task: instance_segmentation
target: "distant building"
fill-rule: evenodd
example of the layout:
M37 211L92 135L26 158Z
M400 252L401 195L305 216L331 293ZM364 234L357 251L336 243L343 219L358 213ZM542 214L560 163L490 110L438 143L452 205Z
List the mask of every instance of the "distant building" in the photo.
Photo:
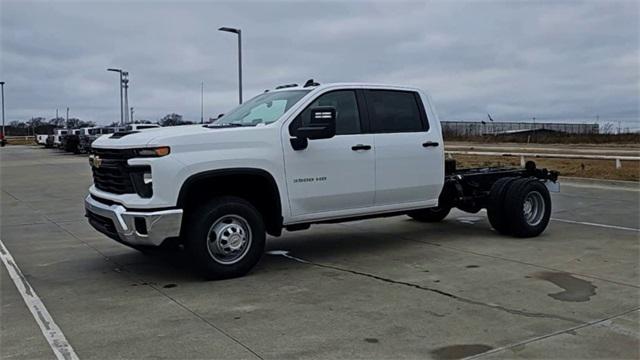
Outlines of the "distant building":
M484 123L480 122L452 121L441 121L443 133L450 136L472 136L509 134L514 132L531 131L543 132L550 131L571 134L599 134L599 127L598 123L590 124L560 123L542 123L522 122L495 122L485 121Z

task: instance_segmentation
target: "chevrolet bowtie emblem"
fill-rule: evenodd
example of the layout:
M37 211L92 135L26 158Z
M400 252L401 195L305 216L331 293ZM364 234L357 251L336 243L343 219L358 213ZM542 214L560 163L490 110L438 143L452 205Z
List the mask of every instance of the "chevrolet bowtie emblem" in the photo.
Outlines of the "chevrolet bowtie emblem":
M99 156L95 155L90 155L89 158L89 162L91 166L95 168L99 168L100 167L102 163L102 159Z

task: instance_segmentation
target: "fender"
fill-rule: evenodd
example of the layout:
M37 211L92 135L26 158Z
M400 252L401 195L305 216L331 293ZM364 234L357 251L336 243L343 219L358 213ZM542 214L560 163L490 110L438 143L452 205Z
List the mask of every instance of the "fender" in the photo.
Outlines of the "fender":
M205 180L213 180L229 176L235 176L239 175L250 176L257 176L262 178L266 181L272 192L276 197L274 205L275 213L270 219L265 219L267 223L266 225L272 235L279 236L283 225L282 206L282 201L277 183L272 175L266 170L255 168L226 168L220 169L210 170L191 175L184 181L180 189L177 202L177 208L183 208L186 204L187 196L190 188L196 183Z

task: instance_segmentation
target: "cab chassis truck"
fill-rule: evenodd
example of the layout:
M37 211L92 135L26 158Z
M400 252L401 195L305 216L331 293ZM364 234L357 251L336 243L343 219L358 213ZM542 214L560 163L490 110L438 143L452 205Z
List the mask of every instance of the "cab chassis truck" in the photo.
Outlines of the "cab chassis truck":
M544 231L550 219L551 203L549 191L559 191L558 172L537 168L531 161L523 168L496 167L457 169L455 161L445 159L440 123L429 96L418 88L354 83L319 84L310 79L303 86L285 85L258 95L209 124L144 130L126 130L103 136L94 141L89 158L94 181L85 200L86 217L94 228L119 242L144 252L159 248L183 248L206 277L216 279L241 276L250 271L264 253L266 235L280 236L283 230L292 231L307 229L312 225L386 216L407 215L419 222L436 222L444 219L453 207L473 214L486 207L490 224L498 233L518 237L535 237Z

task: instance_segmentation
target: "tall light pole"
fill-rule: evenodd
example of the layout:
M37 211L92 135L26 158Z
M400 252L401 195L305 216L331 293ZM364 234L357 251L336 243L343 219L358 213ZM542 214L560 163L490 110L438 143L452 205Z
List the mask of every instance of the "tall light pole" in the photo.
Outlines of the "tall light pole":
M131 117L130 115L131 123L134 123L134 107L131 107L130 109Z
M123 69L110 68L106 71L118 72L120 76L119 86L120 88L120 108L121 118L120 125L124 124L124 116L123 111L124 113L123 100L123 86L122 88L123 80Z
M5 82L4 81L0 81L1 92L2 104L2 131L0 139L1 142L4 147L5 135L5 113L4 94L4 86Z
M204 122L203 111L203 95L204 81L202 81L201 84L201 124L205 123Z
M69 107L67 107L66 110L66 117L65 128L69 129Z
M233 33L237 34L238 38L238 66L239 88L239 103L242 104L242 53L241 48L242 50L241 39L241 29L225 27L222 27L218 29L220 31Z
M128 108L129 110L128 103L128 85L129 81L128 76L129 72L123 71L122 76L123 74L122 86L124 89L124 98L125 118L125 123L129 123L129 114Z

